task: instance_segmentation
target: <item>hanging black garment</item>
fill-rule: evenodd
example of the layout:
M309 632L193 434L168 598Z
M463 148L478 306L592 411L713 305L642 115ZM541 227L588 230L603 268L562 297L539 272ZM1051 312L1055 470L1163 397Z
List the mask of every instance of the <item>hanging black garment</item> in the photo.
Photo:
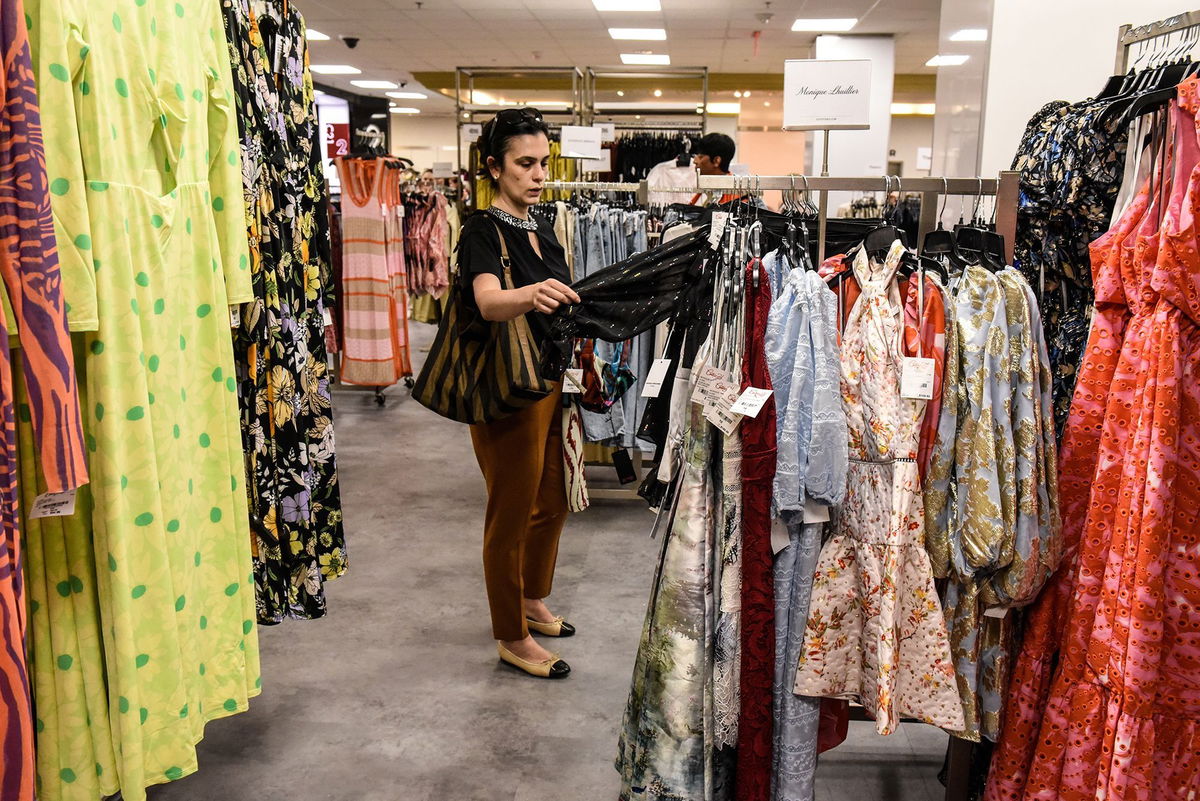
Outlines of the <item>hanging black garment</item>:
M703 227L670 242L612 265L577 282L572 287L580 297L580 303L560 308L551 318L550 333L542 348L541 369L543 377L553 380L561 379L571 360L575 338L597 338L612 342L620 342L636 336L673 317L677 319L695 305L694 297L703 278L705 257L710 251L707 241L708 227Z

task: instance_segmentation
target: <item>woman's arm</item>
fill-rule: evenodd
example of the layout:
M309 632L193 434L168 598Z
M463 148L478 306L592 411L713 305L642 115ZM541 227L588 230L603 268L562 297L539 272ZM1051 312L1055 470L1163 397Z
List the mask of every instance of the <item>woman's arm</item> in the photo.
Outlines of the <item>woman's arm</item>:
M472 286L477 307L484 319L493 322L507 321L534 310L547 314L554 312L560 305L577 303L581 300L570 287L555 279L551 279L527 286L509 290L502 289L500 281L495 275L484 273L475 276Z

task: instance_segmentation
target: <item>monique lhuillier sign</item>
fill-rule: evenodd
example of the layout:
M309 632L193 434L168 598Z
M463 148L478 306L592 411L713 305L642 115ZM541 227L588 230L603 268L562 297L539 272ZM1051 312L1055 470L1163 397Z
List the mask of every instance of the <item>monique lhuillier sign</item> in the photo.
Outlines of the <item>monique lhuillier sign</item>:
M790 130L823 130L866 129L870 127L870 92L871 60L830 60L806 59L785 61L785 73L783 127Z

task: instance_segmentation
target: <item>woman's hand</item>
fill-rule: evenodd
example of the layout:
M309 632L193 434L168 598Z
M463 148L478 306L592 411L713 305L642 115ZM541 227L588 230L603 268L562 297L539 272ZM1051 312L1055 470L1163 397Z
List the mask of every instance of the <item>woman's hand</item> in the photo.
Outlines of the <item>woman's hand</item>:
M564 304L574 304L580 302L580 298L570 287L555 279L549 279L530 286L533 309L544 314L551 314Z

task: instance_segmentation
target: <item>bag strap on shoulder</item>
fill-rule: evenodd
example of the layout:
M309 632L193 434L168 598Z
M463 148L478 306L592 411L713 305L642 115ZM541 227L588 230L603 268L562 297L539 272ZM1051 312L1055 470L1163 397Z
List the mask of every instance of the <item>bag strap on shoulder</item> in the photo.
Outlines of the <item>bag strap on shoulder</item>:
M501 251L501 263L503 270L507 273L511 274L511 262L506 240L498 223L494 220L490 220L496 231L499 240Z

